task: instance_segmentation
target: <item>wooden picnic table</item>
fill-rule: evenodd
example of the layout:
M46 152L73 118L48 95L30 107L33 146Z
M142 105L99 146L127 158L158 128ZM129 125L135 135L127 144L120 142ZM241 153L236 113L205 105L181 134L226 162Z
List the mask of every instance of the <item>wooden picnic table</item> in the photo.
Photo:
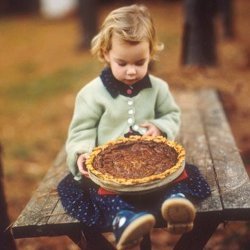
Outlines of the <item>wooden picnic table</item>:
M197 213L193 230L183 235L176 245L174 249L182 249L195 250L202 249L219 224L226 221L245 221L250 220L250 185L249 178L242 161L217 93L215 90L209 89L204 90L188 91L181 91L174 93L177 101L182 110L182 122L181 131L178 140L185 147L187 155L186 161L197 166L208 182L211 188L212 192L211 196L204 200L196 203ZM69 237L83 249L97 249L101 250L108 249L114 249L112 244L105 239L101 233L88 230L77 220L65 213L57 193L57 184L69 173L65 161L66 157L64 147L59 153L55 161L26 206L12 226L12 233L14 238L25 238L47 236L58 236L65 235ZM151 249L149 236L146 236L141 244L141 250ZM160 227L163 225L156 225Z

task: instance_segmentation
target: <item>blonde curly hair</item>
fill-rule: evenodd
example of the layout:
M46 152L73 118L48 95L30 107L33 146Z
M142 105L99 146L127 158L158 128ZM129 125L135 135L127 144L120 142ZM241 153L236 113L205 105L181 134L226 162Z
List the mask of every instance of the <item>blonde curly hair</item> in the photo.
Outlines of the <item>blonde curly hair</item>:
M92 39L91 46L91 50L92 54L96 56L100 61L105 62L104 54L110 50L112 45L111 42L112 36L115 34L123 40L128 42L137 43L144 41L148 41L149 43L150 53L151 59L155 59L155 56L157 52L162 50L164 46L162 43L158 42L152 18L147 8L143 5L138 5L134 4L129 6L122 7L114 10L107 16L102 25L99 33Z

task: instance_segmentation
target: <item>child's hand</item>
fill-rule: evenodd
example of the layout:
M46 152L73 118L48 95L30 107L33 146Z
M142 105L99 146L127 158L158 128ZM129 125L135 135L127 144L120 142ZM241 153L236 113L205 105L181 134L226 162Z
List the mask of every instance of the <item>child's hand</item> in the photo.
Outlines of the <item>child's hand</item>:
M77 160L77 165L80 172L80 173L84 175L84 176L89 178L89 174L86 168L85 161L86 163L86 159L90 156L88 155L90 154L87 153L79 155L78 159Z
M140 127L146 128L147 130L145 134L143 135L148 136L157 136L162 135L162 133L155 125L151 123L146 122L141 124L140 123Z

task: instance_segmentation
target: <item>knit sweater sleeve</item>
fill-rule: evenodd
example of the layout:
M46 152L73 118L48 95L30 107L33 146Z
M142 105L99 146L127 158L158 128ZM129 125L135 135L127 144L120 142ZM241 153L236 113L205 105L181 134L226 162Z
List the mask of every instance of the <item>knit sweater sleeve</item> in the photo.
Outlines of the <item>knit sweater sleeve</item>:
M74 111L71 123L69 127L68 133L68 137L66 142L67 162L70 170L76 180L81 179L81 175L76 164L77 159L79 154L91 152L92 149L96 146L97 132L97 125L101 116L101 109L96 101L91 88L83 88L78 94L76 98Z
M155 119L151 120L150 122L152 123L160 129L170 140L174 140L176 137L179 131L181 119L180 118L181 113L179 107L175 101L173 96L170 91L167 83L163 81L161 81L159 85L158 83L158 87L157 100L155 106Z

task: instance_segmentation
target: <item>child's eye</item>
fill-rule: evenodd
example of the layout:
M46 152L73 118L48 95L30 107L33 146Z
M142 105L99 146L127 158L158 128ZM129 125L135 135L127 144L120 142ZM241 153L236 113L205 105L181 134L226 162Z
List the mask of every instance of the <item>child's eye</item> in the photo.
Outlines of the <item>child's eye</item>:
M126 62L122 60L116 60L117 65L121 66L122 67L126 66Z
M141 61L136 62L135 65L138 66L143 66L145 64L145 60L141 60Z
M126 63L120 62L118 62L118 65L122 67L126 66Z
M139 66L143 66L144 64L144 62L139 62L141 63L137 63L134 65Z

